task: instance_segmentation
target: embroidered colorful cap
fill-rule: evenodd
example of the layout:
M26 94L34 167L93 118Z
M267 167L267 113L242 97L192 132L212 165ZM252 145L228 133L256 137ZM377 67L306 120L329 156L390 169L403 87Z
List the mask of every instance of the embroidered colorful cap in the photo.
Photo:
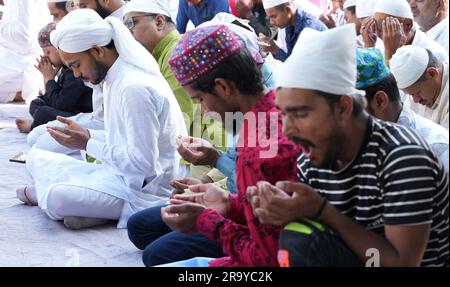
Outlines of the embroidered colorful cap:
M44 26L40 31L38 35L38 39L39 45L43 48L47 47L52 46L51 42L50 41L50 33L54 30L56 29L57 21L54 21Z
M356 59L357 63L357 76L356 89L364 89L379 83L390 75L390 72L385 63L384 58L380 50L376 48L364 48L358 47Z
M195 81L214 69L242 48L240 43L226 25L213 25L192 30L183 35L177 44L168 61L169 65L175 76L182 86L188 85Z

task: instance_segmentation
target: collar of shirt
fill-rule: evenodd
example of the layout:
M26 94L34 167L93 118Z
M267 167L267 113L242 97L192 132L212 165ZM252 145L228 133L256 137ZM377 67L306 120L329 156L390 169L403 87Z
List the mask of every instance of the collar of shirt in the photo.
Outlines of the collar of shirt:
M431 37L431 38L435 39L442 33L446 31L444 30L448 27L449 23L449 17L446 17L446 18L434 26L425 33Z
M410 109L404 106L403 106L402 110L396 123L410 128L414 129L415 125L414 114Z
M445 95L442 95L445 93L443 93L446 86L447 84L448 86L449 72L449 68L447 63L443 63L443 73L442 77L441 88L439 94L439 95L436 99L431 109L435 109L440 105L442 100L447 100L448 102L448 93L447 95L447 99L445 99Z
M293 32L294 34L298 34L303 30L304 22L304 16L305 12L297 8L295 16L296 18L295 25L294 27L290 25L287 27L286 28L287 35L289 32L289 34Z
M445 48L436 42L428 35L417 27L416 26L415 33L413 40L411 44L412 45L425 48L431 51L440 61L444 62L448 62L448 56L446 51Z
M111 83L115 81L117 75L120 69L123 64L123 61L120 56L119 56L113 64L108 71L104 81L107 83Z
M162 56L164 51L169 47L173 48L174 47L170 44L174 42L176 43L180 37L180 35L176 29L175 30L166 35L155 47L153 50L152 54L157 62L159 62L160 57Z
M122 21L123 20L125 5L127 4L122 5L119 9L118 9L109 15L110 16L115 17Z

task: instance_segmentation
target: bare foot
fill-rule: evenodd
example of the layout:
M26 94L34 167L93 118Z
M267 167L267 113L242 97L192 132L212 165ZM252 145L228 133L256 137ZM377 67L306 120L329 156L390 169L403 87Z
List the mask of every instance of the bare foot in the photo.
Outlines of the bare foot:
M18 118L15 122L16 122L17 127L21 133L29 133L31 130L32 121L31 120L27 120Z
M25 101L23 97L22 96L22 92L17 92L15 98L14 97L13 102L23 102Z
M23 186L16 189L16 192L17 198L26 204L32 206L36 206L38 203L37 198L36 191L34 186L30 185L31 186Z

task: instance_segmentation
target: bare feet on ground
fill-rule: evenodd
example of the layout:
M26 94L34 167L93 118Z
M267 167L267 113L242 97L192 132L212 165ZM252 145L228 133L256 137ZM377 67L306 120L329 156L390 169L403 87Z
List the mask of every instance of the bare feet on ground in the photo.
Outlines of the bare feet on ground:
M14 97L13 102L23 102L25 101L22 96L22 92L17 92L15 98Z
M29 133L31 130L32 121L31 120L27 120L18 118L15 122L16 122L17 127L21 133Z

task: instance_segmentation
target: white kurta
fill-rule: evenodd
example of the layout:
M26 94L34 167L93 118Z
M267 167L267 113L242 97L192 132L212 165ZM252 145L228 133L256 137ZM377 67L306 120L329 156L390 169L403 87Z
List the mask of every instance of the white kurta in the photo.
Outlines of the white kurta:
M24 98L29 101L35 98L43 87L44 82L41 73L34 66L36 59L42 52L37 39L38 33L41 28L52 20L45 0L10 0L5 4L3 18L0 22L0 102L7 102L13 100L17 92L21 91Z
M448 131L443 127L415 113L408 108L404 107L401 113L397 122L399 124L407 127L413 130L423 137L430 146L434 152L442 162L447 173L449 172L449 138Z
M448 63L444 63L443 74L440 94L431 108L428 107L419 103L414 103L410 96L405 103L406 107L407 106L416 113L444 127L449 131L449 68Z
M136 212L152 206L165 204L170 194L170 180L188 174L179 163L180 158L177 152L175 139L177 135L187 135L181 110L169 86L161 74L149 74L125 62L119 57L107 73L103 86L105 131L90 130L91 138L88 143L86 153L102 161L102 165L90 164L64 155L52 153L33 148L27 158L27 166L35 181L39 204L42 209L46 210L49 191L56 185L66 184L72 186L78 186L80 190L89 189L111 195L125 201L118 227L125 227L129 216Z
M121 20L123 20L124 12L126 3L125 5L124 3L124 5L109 15L112 17L115 17Z
M56 120L36 127L27 135L27 142L30 147L41 149L53 152L71 155L77 158L81 157L79 150L74 150L61 145L55 140L50 135L47 131L47 126L58 126L62 127L65 125ZM92 98L93 102L93 113L81 113L69 118L81 126L88 129L104 130L103 113L103 105L102 84L96 86L92 86L93 90Z
M53 121L35 128L27 135L27 141L30 147L32 147L54 152L65 154L71 154L78 158L79 152L61 145L50 136L46 129L47 125L54 126L63 126L57 121ZM102 130L104 129L103 116L103 97L101 84L94 86L90 84L86 84L93 88L93 93L92 97L93 103L93 113L82 113L70 118L70 119L75 121L83 127L90 129ZM111 16L116 17L122 20L125 7L124 5L112 13Z
M427 31L426 33L429 37L442 46L446 49L447 53L449 53L449 19L448 17L443 20Z
M444 47L443 47L432 39L425 33L421 31L417 26L415 35L413 41L411 45L428 49L429 50L441 61L444 62L448 62L448 54Z

